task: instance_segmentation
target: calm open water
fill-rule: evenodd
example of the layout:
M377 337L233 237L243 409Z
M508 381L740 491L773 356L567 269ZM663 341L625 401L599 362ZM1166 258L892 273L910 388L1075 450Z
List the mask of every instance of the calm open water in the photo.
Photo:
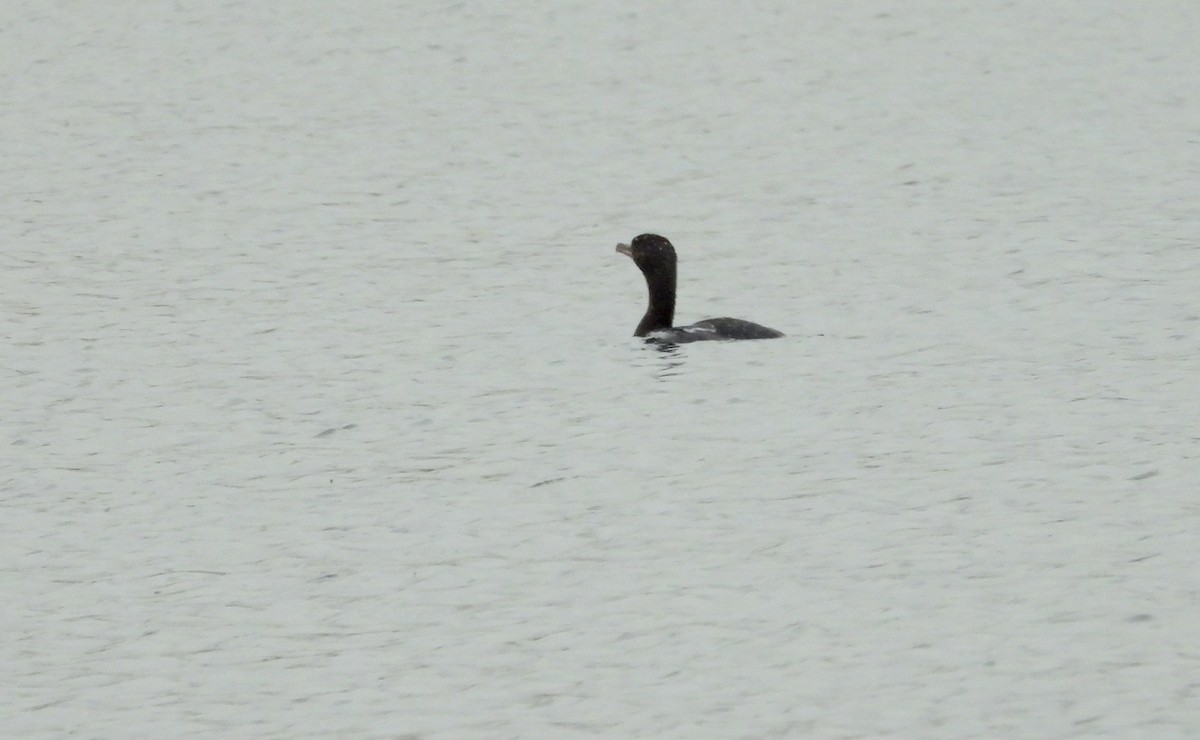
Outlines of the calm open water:
M920 2L891 7L835 3L563 3L531 10L465 4L7 3L0 14L5 106L0 107L0 325L6 346L0 373L0 733L7 737L960 737L1193 737L1200 726L1200 569L1200 210L1200 5L1176 2ZM679 322L732 314L787 331L785 340L652 349L629 337L645 305L642 277L612 246L646 230L667 234L681 251Z

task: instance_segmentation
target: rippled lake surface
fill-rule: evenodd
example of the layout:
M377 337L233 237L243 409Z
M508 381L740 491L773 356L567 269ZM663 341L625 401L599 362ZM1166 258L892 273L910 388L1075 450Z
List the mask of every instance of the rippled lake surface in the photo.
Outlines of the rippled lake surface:
M833 3L565 3L539 8L413 3L137 3L12 3L0 11L5 104L0 110L0 322L5 342L0 403L1 730L6 737L985 737L1189 737L1200 724L1200 568L1200 214L1200 5L1172 2L920 2L892 6ZM613 246L647 230L668 235L681 252L679 322L731 314L785 330L786 339L654 349L630 337L645 304L642 276Z

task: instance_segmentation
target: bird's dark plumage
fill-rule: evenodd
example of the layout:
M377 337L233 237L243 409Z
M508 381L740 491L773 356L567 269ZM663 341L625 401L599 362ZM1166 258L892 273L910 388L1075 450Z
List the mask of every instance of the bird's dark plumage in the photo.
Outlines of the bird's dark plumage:
M678 327L673 326L676 291L677 258L673 245L665 238L655 234L643 234L634 238L630 244L618 244L616 251L629 256L645 277L649 294L649 304L646 312L635 331L635 336L663 343L674 344L708 340L762 339L785 336L781 332L749 321L724 317L704 320L690 325Z

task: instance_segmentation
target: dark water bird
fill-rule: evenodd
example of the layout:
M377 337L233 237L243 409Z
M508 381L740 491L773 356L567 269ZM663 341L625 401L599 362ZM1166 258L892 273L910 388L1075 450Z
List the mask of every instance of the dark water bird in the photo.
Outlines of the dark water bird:
M615 251L629 256L643 273L648 287L649 301L647 311L636 328L634 336L666 344L676 344L710 340L768 339L784 336L782 332L745 320L724 317L708 319L685 326L673 327L676 292L677 257L673 245L665 238L655 234L643 234L634 238L630 244L618 244Z

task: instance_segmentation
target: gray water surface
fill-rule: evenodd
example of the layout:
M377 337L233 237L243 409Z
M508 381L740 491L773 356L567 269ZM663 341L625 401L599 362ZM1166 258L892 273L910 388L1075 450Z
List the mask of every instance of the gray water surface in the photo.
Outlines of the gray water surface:
M528 10L461 4L7 4L0 16L6 104L0 108L0 326L6 341L0 398L0 727L5 737L1191 737L1200 723L1199 603L1200 223L1200 5L1171 2L918 2L905 4L568 3ZM681 251L679 323L729 314L785 330L786 339L657 350L629 337L645 305L642 277L612 246L646 230L667 234Z

